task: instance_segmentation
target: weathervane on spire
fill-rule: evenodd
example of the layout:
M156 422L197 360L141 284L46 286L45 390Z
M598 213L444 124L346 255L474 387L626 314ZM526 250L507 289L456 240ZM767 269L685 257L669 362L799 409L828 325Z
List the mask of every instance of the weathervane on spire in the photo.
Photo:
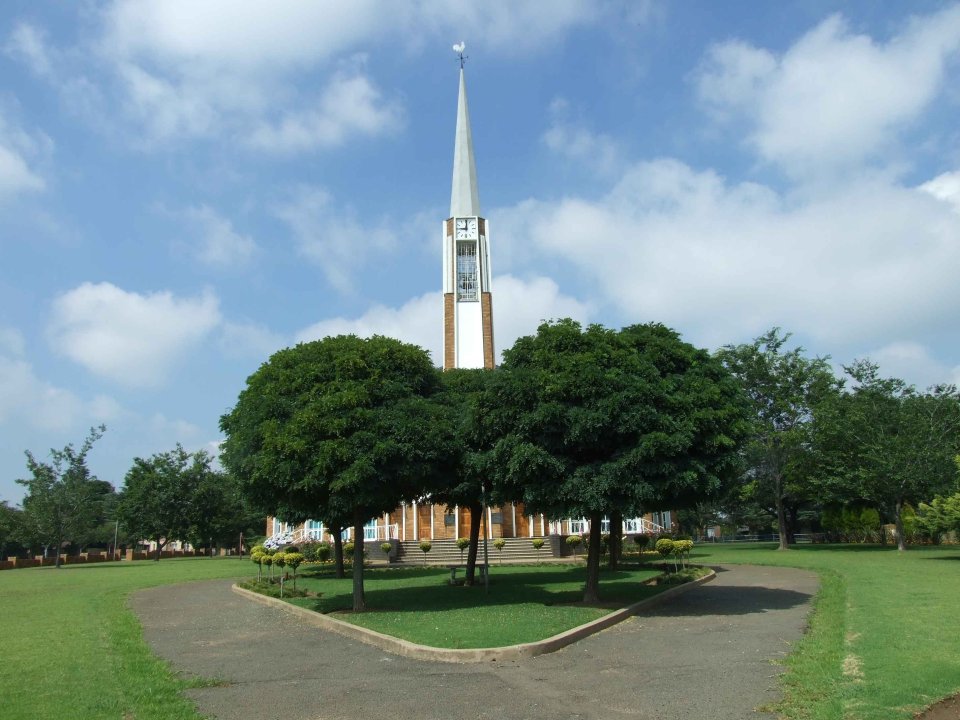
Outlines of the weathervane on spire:
M461 69L463 69L465 61L469 57L464 55L465 45L465 41L460 41L459 43L452 46L453 51L458 54Z

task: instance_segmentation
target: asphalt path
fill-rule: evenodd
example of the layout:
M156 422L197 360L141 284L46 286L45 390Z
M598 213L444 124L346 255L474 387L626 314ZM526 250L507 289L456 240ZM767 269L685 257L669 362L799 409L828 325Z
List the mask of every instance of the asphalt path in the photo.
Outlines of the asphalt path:
M295 617L232 593L229 580L157 587L133 594L130 602L154 651L183 675L220 679L220 685L187 691L202 714L221 720L332 720L381 717L396 720L538 719L581 720L620 718L669 720L707 717L713 720L773 719L776 715L761 710L780 699L776 676L783 670L777 663L803 633L818 579L812 573L788 568L729 566L718 569L717 578L665 604L552 654L526 660L463 665L407 659L305 624Z

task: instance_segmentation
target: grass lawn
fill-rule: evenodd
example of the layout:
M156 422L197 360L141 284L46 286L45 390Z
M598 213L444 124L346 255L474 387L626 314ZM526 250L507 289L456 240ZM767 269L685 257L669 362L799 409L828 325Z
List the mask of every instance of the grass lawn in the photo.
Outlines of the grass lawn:
M820 574L822 584L810 630L786 661L785 703L778 709L790 718L817 720L884 720L912 717L915 711L960 690L960 633L956 624L960 615L960 547L911 548L904 552L873 546L803 545L782 553L769 546L697 545L692 558L694 562L783 565L814 570Z
M153 656L143 639L140 625L125 605L130 591L151 586L196 580L249 575L253 564L247 559L186 558L144 561L0 571L0 617L3 623L2 662L0 666L0 716L7 720L31 718L55 718L164 720L199 719L191 704L180 693L189 684L175 678L162 661Z
M300 576L297 587L321 594L318 598L298 598L290 601L300 606L333 615L339 619L414 642L436 647L457 648L495 647L540 640L593 620L609 612L610 608L586 607L576 604L582 597L586 569L582 566L544 565L540 566L492 566L489 594L485 593L483 585L469 587L448 585L449 571L435 568L371 569L365 570L365 591L369 612L357 615L348 612L353 603L351 578L337 580L327 570ZM646 568L601 573L600 597L618 607L655 595L660 589L640 583L657 575L658 571Z

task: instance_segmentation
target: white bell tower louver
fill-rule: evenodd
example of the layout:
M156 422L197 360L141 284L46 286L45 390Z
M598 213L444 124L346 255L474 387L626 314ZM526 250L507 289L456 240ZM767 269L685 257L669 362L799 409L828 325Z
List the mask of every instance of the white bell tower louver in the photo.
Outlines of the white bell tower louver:
M489 229L487 221L480 214L477 174L470 126L463 65L463 42L453 47L461 59L451 197L450 216L443 224L444 368L494 368L492 300L490 289Z

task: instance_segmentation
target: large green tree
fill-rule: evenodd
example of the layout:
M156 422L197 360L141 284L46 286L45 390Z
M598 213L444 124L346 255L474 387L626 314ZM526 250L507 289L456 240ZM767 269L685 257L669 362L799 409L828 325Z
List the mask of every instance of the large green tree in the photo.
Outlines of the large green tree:
M594 324L585 328L570 319L541 324L536 335L521 338L504 355L504 360L484 398L479 417L493 449L495 476L503 495L520 498L530 510L556 517L571 515L589 517L591 525L584 602L598 601L601 538L599 530L603 516L621 512L629 517L647 510L687 505L715 495L736 473L738 442L744 431L744 401L736 381L706 352L680 340L676 332L658 324L636 325L616 331Z
M78 451L70 443L61 450L50 449L50 462L41 462L29 450L25 452L31 478L16 480L28 490L23 502L22 536L28 544L39 544L46 552L50 547L55 550L57 568L61 563L61 551L65 543L80 540L90 535L102 518L103 485L91 473L87 465L87 457L95 442L101 438L106 428L102 426L92 429Z
M828 481L835 489L834 494L844 494L847 500L866 502L882 509L894 518L899 550L905 550L903 511L907 504L914 505L940 494L948 494L957 490L957 472L955 458L960 448L960 397L954 385L935 386L922 393L900 379L880 377L878 365L863 359L845 368L854 382L853 390L840 396L819 416L818 431Z
M18 554L23 549L20 541L21 533L23 511L14 507L10 507L6 501L0 501L0 559L4 559L12 554Z
M219 475L211 466L211 457L203 450L190 454L178 444L174 450L156 454L146 459L137 457L125 477L125 483L118 500L117 514L128 536L138 540L147 539L156 542L155 560L159 561L163 547L172 540L189 540L191 533L204 514L214 512L202 490L211 483L217 482Z
M452 369L443 373L443 402L450 407L453 431L456 435L457 452L454 459L459 463L445 484L432 494L431 501L469 508L471 521L465 576L465 585L473 585L479 546L481 521L484 511L483 502L501 504L518 498L505 498L492 484L493 475L491 446L485 439L478 419L483 395L493 382L496 371L487 369Z
M797 503L808 490L808 482L817 467L813 444L813 425L815 409L839 392L840 384L825 358L808 358L801 347L786 349L790 336L774 328L750 343L721 348L716 355L739 381L751 403L751 430L743 451L745 469L742 500L768 507L776 519L780 549L785 551L789 547L788 503Z
M419 499L436 490L456 468L456 448L447 405L436 400L440 387L439 373L424 350L380 335L365 340L354 336L336 336L278 351L250 377L234 408L220 419L225 438L221 460L240 482L257 507L270 513L286 509L329 521L348 520L354 528L353 609L360 612L366 608L363 584L363 528L368 519L393 509L402 501Z

